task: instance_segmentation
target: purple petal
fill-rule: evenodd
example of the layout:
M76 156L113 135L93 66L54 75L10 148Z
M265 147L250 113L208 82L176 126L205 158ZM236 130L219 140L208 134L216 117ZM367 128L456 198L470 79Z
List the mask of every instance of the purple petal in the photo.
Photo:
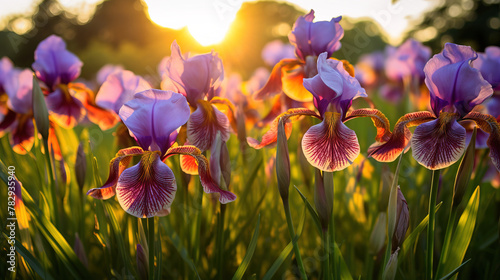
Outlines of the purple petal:
M475 121L478 127L483 131L489 134L488 141L487 139L487 144L490 149L490 157L497 170L500 171L500 125L496 119L493 116L473 111L464 118L469 119Z
M308 56L318 56L320 53L327 52L329 57L341 47L340 39L344 36L344 31L339 23L341 17L334 18L330 21L326 21L312 22L314 18L314 12L312 9L307 15L299 17L294 24L293 29L288 36L291 44L294 45L297 56L303 60Z
M134 98L121 107L119 114L124 123L128 128L131 134L143 149L152 151L159 150L163 155L171 145L170 135L176 131L181 126L186 123L189 117L190 111L189 107L184 96L178 93L153 89L149 89L135 94Z
M357 137L354 131L350 129L342 123L340 114L336 113L326 112L324 121L319 124L312 126L304 135L302 141L302 147L305 157L311 165L321 170L329 172L342 170L352 164L359 154L360 149Z
M447 113L442 113L438 119L421 124L415 129L411 142L413 158L422 165L431 170L441 169L449 166L458 161L465 150L466 134L466 130L456 121L459 115Z
M2 57L2 59L0 61L0 93L4 92L3 86L5 82L5 80L8 76L11 71L12 71L13 67L13 65L11 61L8 57Z
M57 89L53 92L46 96L45 101L46 99L47 106L51 113L52 118L56 123L65 128L70 128L74 127L77 123L81 121L85 115L85 108L80 100L70 95L67 88L65 89Z
M424 74L423 70L426 63L429 59L431 54L430 48L423 45L419 42L413 39L408 39L392 53L387 59L385 68L387 77L393 80L400 80L406 77L416 77L423 78Z
M485 49L485 53L479 53L478 59L473 62L473 67L479 69L484 79L490 83L494 89L500 86L500 72L497 70L500 69L500 47L494 46L490 46Z
M55 86L60 83L65 84L73 81L80 75L80 71L83 64L74 54L66 50L66 44L59 36L51 35L40 43L35 51L35 61L32 66L38 78L46 84L51 89L55 89Z
M14 151L19 154L25 154L30 151L34 143L34 128L33 119L28 116L24 115L18 115L17 121L14 124L14 128L11 134L10 143Z
M191 144L199 148L200 150L205 151L211 148L216 138L218 132L220 132L222 140L226 142L229 138L229 121L226 115L221 112L207 101L199 100L197 110L191 114L187 124L187 138Z
M99 71L98 71L96 76L96 80L99 85L102 85L106 80L109 75L120 72L125 69L120 65L105 64Z
M431 106L436 116L444 108L449 105L453 106L463 117L472 110L474 106L480 104L488 97L492 95L493 91L490 84L483 78L479 70L471 67L470 62L477 58L477 54L469 47L447 43L442 53L435 55L426 65L424 69L425 75L425 82L430 91L431 99ZM447 111L454 111L452 107Z
M270 42L265 45L262 51L262 57L265 63L270 66L273 66L283 59L291 59L295 58L294 47L289 44L285 44L280 40L275 40Z
M99 90L96 97L96 104L104 108L115 111L117 114L122 106L127 102L133 99L134 94L151 88L151 85L141 77L136 75L130 71L126 70L117 70L116 72L109 75Z
M116 188L117 199L123 209L128 213L139 218L148 218L156 215L164 209L169 209L174 199L177 188L174 175L170 168L160 160L160 155L156 152L146 152L142 157L139 163L123 171L118 181Z
M33 72L28 69L22 70L24 71L13 70L10 74L5 81L4 86L6 92L9 97L8 103L7 103L10 108L17 113L22 114L29 114L32 110L32 94Z

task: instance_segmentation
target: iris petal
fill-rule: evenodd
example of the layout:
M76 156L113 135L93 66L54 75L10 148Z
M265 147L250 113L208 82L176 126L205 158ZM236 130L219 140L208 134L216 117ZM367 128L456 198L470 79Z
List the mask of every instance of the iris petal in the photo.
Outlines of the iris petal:
M302 148L305 156L309 163L318 169L329 172L342 170L350 165L356 158L359 155L360 149L357 137L354 131L350 129L341 122L341 113L326 112L324 120L319 124L312 126L304 135L302 141Z
M496 119L490 115L483 114L474 111L470 113L464 118L474 120L480 129L490 134L488 138L487 143L490 149L490 156L494 165L499 172L500 170L500 125Z
M131 147L129 148L120 150L116 155L117 156L110 161L110 168L108 178L103 186L99 188L93 188L86 193L96 199L108 199L115 195L115 189L120 175L123 171L129 164L132 156L140 155L144 152L142 148L138 147Z
M307 102L312 100L313 98L312 94L304 87L303 83L304 77L305 79L304 65L295 65L292 64L288 65L284 65L282 68L282 89L285 94L292 99L298 101L303 102Z
M261 89L254 94L254 98L257 100L262 100L268 97L282 92L282 68L286 66L287 68L291 68L304 63L296 59L283 59L273 67L272 71L268 80L262 89Z
M217 133L220 132L223 141L227 141L229 138L229 121L226 115L221 112L213 106L207 101L199 100L197 110L191 114L187 124L187 137L190 143L203 151L209 150L215 140Z
M203 156L198 148L194 146L180 146L176 147L172 147L166 152L165 158L177 154L184 155L188 155L195 158L198 164L198 172L200 176L200 180L203 187L205 193L219 193L220 195L219 199L220 203L225 204L234 201L237 197L231 192L220 188L218 184L212 178L210 173L208 160Z
M33 119L28 115L20 115L17 120L15 129L12 132L10 142L11 140L11 145L14 151L19 154L25 154L30 151L33 145L34 141L34 128Z
M158 152L145 152L139 163L129 168L125 169L119 178L116 188L117 198L122 208L128 213L136 217L143 218L148 218L156 215L160 212L161 215L168 214L163 210L168 210L174 199L177 188L174 175L170 168L160 160L160 156Z
M446 113L441 113L440 118L419 125L415 130L411 141L413 157L422 165L431 170L441 169L449 166L458 161L465 150L466 130L456 120L460 117L456 114Z
M82 103L80 100L70 95L69 92L63 92L69 89L56 89L55 91L46 96L47 106L51 113L51 117L56 123L65 128L71 128L75 126L78 122L82 120L86 113Z

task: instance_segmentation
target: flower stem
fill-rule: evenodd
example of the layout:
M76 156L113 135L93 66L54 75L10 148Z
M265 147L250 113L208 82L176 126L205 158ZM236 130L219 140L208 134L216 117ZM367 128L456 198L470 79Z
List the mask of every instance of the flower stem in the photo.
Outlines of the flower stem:
M435 207L438 190L439 178L440 174L440 170L434 170L432 174L432 178L431 185L429 203L429 220L427 236L427 245L426 268L426 279L431 280L433 275L433 258L434 240L435 218L435 214L434 207Z
M155 218L154 216L150 218L148 218L148 246L149 256L148 260L149 266L149 279L154 279L154 264L155 250L154 252L155 246Z
M225 213L226 205L224 204L220 204L220 211L219 215L217 233L216 242L217 246L216 259L216 263L218 279L223 279L223 267L224 245L224 225Z
M283 203L287 221L289 232L292 242L294 251L301 276L302 279L306 280L308 278L307 277L303 263L300 253L297 241L295 238L295 234L293 226L288 199L283 199Z
M329 255L330 253L329 237L328 239L329 235L328 230L323 230L322 237L322 243L324 252L324 258L322 261L323 269L323 279L325 280L329 280L330 278L330 273L329 269L330 265Z
M51 156L49 150L49 148L48 139L43 138L43 143L45 152L46 164L47 167L49 188L47 192L49 197L46 199L53 205L49 205L51 210L53 210L51 214L52 218L56 225L60 224L58 222L59 218L57 198L55 180L55 175L53 169Z

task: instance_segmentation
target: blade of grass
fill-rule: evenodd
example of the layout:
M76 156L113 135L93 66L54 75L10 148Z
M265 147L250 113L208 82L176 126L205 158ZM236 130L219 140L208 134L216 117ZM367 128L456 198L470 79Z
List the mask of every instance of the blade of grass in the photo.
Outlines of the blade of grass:
M241 264L239 266L234 275L232 279L235 280L241 280L251 260L257 245L258 235L259 237L260 220L260 216L259 214L258 218L254 233L250 242L246 253Z
M463 267L464 265L468 263L471 259L466 260L468 261L463 262L460 266L456 268L448 274L441 278L439 279L442 280L448 280L455 276Z

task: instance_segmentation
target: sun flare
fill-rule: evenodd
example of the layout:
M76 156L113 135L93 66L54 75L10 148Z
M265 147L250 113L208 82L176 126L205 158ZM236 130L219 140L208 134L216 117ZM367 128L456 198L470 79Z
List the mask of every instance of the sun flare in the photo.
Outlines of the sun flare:
M202 46L207 46L219 43L223 40L239 8L240 2L238 6L222 5L218 2L196 0L198 1L178 1L144 0L147 6L147 10L150 18L153 22L163 27L174 29L180 29L186 26L191 34Z

